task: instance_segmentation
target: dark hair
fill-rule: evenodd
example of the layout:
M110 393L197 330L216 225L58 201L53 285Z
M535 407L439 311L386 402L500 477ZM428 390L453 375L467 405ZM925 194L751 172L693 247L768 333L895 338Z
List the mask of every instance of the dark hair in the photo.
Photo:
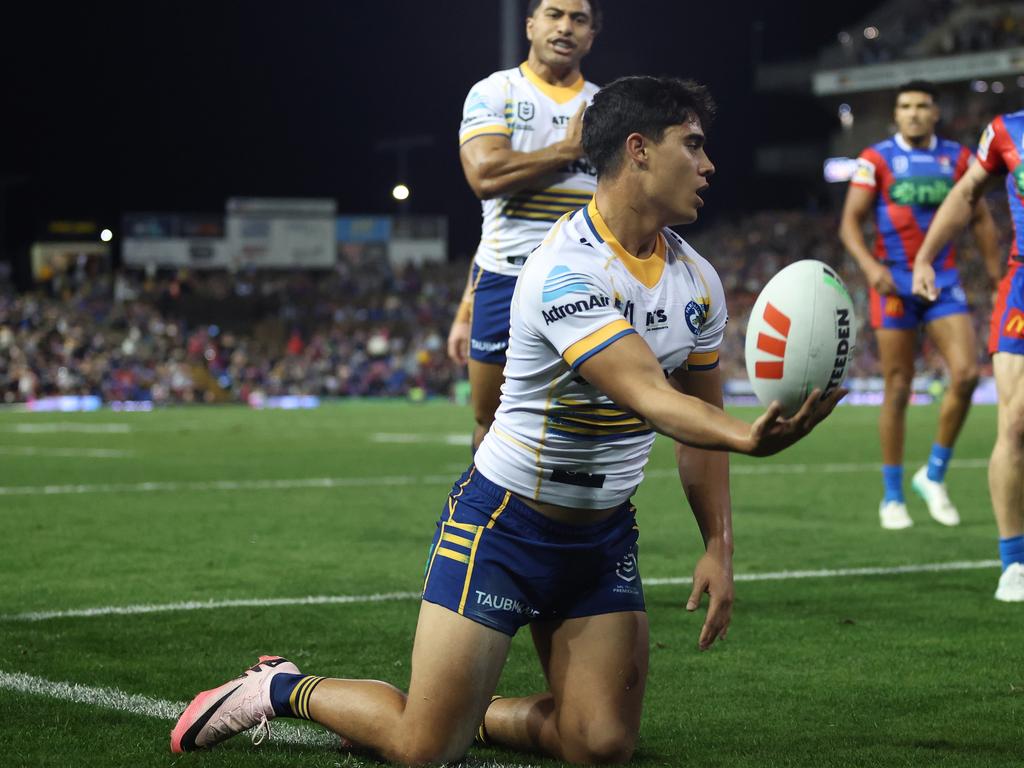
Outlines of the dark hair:
M938 101L938 92L936 87L932 82L921 79L917 79L906 82L898 87L896 93L895 100L898 100L899 96L907 92L922 92L928 94L934 103Z
M632 76L617 79L600 89L584 114L582 140L584 152L595 167L599 176L617 174L622 161L625 140L632 133L637 132L655 142L660 142L667 128L697 119L707 132L717 109L707 88L693 81L670 77Z
M603 21L603 13L600 4L600 0L587 0L590 9L591 21L591 26L595 33L600 31ZM526 12L526 17L532 17L539 7L543 0L528 0Z

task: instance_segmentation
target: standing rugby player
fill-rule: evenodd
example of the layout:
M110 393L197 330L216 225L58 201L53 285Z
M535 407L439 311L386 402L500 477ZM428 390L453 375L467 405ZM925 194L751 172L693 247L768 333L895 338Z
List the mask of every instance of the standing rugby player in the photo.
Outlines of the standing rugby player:
M912 486L925 502L932 518L945 526L959 525L959 513L947 495L945 477L955 442L965 420L978 377L978 346L966 297L957 271L953 246L946 246L939 261L937 284L941 292L933 303L914 296L911 287L914 259L940 203L968 168L972 155L968 148L934 134L939 115L934 86L925 81L912 81L898 88L893 115L898 129L896 135L862 151L849 188L842 216L840 238L863 272L870 289L870 317L876 336L885 388L879 423L884 493L879 509L880 524L887 529L903 529L913 524L905 503L903 477L906 410L911 394L920 329L924 330L948 367L950 382L942 400L937 428L927 464L914 473ZM994 281L998 281L999 259L995 226L984 200L978 200L972 211L973 235ZM866 245L862 225L873 216L876 235L873 254Z
M482 237L474 257L463 298L448 337L448 353L455 362L468 365L475 422L472 448L476 449L490 426L499 403L509 335L509 307L516 280L528 256L563 213L585 206L593 195L596 183L594 167L584 158L581 142L582 114L598 87L584 80L579 64L590 50L602 22L598 0L531 0L527 6L526 34L531 44L527 60L516 68L496 72L473 86L465 102L460 132L460 156L467 181L483 205Z
M935 301L941 293L934 263L946 245L967 223L987 190L995 187L1004 175L1014 233L1007 274L1001 280L991 318L988 350L992 356L998 396L998 430L989 465L989 487L999 538L998 546L1003 569L995 594L995 599L1006 602L1024 602L1024 271L1020 268L1024 257L1024 166L1020 150L1024 143L1024 111L999 116L986 127L979 145L977 163L971 167L942 204L916 257L914 269L914 292L925 301Z

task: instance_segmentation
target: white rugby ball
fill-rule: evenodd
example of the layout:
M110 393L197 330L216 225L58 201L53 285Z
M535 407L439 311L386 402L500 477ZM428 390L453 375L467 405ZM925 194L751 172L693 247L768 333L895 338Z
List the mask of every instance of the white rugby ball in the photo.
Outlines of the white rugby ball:
M818 260L802 260L785 267L766 284L755 303L747 326L745 348L747 372L755 394L765 407L775 400L780 401L785 417L795 413L813 389L821 388L823 396L841 385L846 375L856 344L856 324L851 296L842 280L831 267Z

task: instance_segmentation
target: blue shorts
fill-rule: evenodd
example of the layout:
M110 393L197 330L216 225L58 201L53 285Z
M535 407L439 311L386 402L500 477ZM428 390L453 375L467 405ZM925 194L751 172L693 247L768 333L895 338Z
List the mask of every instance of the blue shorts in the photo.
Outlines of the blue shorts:
M963 289L959 283L940 288L939 296L933 303L909 293L892 296L883 296L872 288L870 292L870 304L871 326L876 329L915 329L947 315L970 313L970 309Z
M635 508L627 501L607 519L597 524L578 526L556 522L539 513L470 467L453 487L439 521L426 565L423 598L511 636L530 621L575 618L615 612L646 610L637 558L638 529L635 520Z
M510 330L510 307L517 277L502 275L486 271L474 264L471 279L474 284L470 347L469 356L475 361L505 366Z
M1021 262L1013 260L1006 275L1001 279L990 322L989 351L992 355L1000 351L1024 356L1024 270L1019 269Z

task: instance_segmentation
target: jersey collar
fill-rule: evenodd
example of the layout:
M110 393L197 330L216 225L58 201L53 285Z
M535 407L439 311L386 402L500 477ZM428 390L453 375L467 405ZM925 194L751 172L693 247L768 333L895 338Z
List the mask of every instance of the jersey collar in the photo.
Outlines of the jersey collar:
M583 89L585 81L582 75L572 84L568 86L555 86L546 82L530 68L528 62L524 61L519 68L523 75L542 92L557 103L563 104L577 97Z
M918 148L913 147L904 139L900 133L894 134L894 141L900 149L906 152L913 151ZM938 140L936 135L932 134L927 151L933 151L936 149Z
M604 243L623 264L632 275L647 288L652 288L660 281L666 262L666 242L662 233L658 233L654 251L651 256L641 259L631 254L620 244L606 224L596 206L596 200L592 200L583 210L584 219L599 242Z

